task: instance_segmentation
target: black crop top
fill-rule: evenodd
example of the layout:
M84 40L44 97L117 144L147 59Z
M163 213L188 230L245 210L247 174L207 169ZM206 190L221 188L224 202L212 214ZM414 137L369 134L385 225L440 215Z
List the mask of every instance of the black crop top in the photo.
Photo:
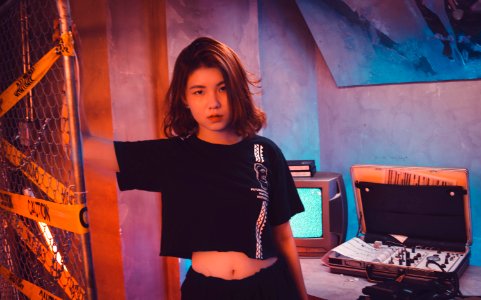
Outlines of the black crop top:
M249 258L266 259L277 255L272 234L272 226L281 224L289 220L291 216L304 210L282 152L271 140L260 136L245 139L235 145L222 145L208 143L193 136L185 139L177 138L131 142L114 142L120 172L116 173L120 190L138 189L142 190L162 192L162 238L160 255L190 258L193 251L236 251L245 253Z

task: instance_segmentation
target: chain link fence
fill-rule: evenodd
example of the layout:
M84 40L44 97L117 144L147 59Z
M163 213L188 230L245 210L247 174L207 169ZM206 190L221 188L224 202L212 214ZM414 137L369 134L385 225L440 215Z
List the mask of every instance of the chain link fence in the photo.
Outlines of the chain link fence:
M79 118L69 114L65 88L66 84L63 61L59 59L51 67L41 81L0 118L0 299L88 299L88 271L85 262L90 257L85 257L85 232L69 229L74 220L56 218L57 215L65 214L74 218L82 215L85 210L76 191L75 165L72 160L72 139L69 118ZM21 82L28 84L32 68L59 40L59 13L55 0L5 0L0 2L0 94L13 84Z

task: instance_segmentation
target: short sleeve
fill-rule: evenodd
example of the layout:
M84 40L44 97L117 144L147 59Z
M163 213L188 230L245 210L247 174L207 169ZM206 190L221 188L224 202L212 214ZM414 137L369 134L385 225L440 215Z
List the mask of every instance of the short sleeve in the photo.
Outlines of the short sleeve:
M273 173L271 179L271 193L270 198L271 202L269 205L269 218L271 225L279 225L290 220L290 218L296 214L304 211L304 207L299 196L298 192L286 161L280 149L276 146L274 146L275 160L272 169Z
M130 142L126 142L114 141L114 147L119 168L119 172L117 172L117 180L120 191L135 189L161 192L165 179L163 174L168 166L164 163L168 161L169 145L167 138L164 140L153 140Z

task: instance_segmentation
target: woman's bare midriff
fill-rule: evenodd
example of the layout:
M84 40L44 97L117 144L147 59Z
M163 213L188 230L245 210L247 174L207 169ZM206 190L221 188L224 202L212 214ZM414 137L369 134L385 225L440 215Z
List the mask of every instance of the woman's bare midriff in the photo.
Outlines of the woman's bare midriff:
M192 255L192 267L195 271L204 275L228 280L241 279L251 276L263 269L272 266L277 261L277 257L273 257L263 260L249 258L246 254L239 252L229 252L207 251L205 252L194 252Z

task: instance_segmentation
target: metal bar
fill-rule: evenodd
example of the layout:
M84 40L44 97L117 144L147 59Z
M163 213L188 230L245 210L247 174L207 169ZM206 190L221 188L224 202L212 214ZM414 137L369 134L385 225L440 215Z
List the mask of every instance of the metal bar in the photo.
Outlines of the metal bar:
M71 160L73 164L73 169L75 180L74 192L77 194L78 203L82 204L86 204L86 197L82 155L82 149L78 105L78 97L75 82L74 61L75 57L63 56L65 80L65 91L69 118L70 140L72 149L71 154ZM92 300L96 299L96 294L94 273L90 240L90 233L82 234L82 249L84 260L84 266L87 283L86 292L87 290L87 298ZM69 0L57 0L57 7L59 15L60 33L62 34L70 30L71 24Z
M22 0L20 3L20 25L21 29L22 49L22 54L23 72L26 73L30 69L31 65L31 60L29 32L29 20L26 0ZM19 123L20 141L23 146L31 146L32 125L31 123L34 117L33 106L33 94L31 89L25 97L25 119Z

